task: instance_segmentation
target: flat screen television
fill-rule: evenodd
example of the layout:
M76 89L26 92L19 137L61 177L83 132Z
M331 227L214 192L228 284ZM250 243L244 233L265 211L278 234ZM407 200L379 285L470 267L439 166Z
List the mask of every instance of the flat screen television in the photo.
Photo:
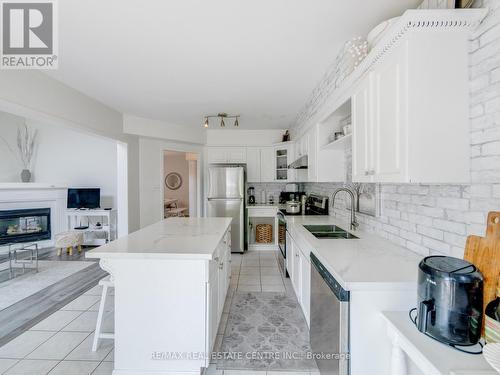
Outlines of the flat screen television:
M68 191L67 204L67 208L72 208L77 209L81 208L88 209L95 209L100 207L100 188L69 188Z

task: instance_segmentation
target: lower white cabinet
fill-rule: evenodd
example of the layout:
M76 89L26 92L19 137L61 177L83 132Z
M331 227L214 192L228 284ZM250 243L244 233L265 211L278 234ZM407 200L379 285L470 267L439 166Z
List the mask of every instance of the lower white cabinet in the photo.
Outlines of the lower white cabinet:
M209 281L207 285L207 319L206 323L207 335L207 352L211 352L213 349L224 306L225 301L230 281L231 273L230 230L228 230L222 240L214 254L214 259L210 261L208 266L209 270Z
M310 258L306 256L299 250L300 268L300 284L301 282L300 291L300 303L308 326L310 326L310 264Z
M310 264L309 255L306 255L293 239L287 231L287 270L288 270L294 291L301 307L309 327L310 324Z
M218 261L215 259L209 262L209 280L207 288L208 295L207 302L208 300L207 313L207 350L209 353L214 346L218 328L218 324L219 294L219 286Z
M294 288L296 294L299 301L300 303L301 297L301 272L300 251L297 245L294 243L292 256L293 258L292 274L290 276L292 280L292 284Z

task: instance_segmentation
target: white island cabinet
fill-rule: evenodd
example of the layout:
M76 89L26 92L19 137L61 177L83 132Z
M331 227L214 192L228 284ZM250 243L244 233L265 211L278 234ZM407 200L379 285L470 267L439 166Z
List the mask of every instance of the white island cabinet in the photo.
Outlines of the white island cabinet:
M169 218L105 245L87 252L86 258L100 258L100 266L111 274L115 285L115 354L113 375L145 375L200 374L200 368L208 366L229 285L230 271L230 218Z

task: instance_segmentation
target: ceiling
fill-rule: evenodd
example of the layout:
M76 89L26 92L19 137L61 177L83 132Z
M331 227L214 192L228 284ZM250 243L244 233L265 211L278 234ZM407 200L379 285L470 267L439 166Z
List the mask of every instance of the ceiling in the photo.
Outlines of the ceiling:
M415 7L419 0L209 0L65 0L59 2L59 70L46 72L52 77L122 112L184 126L201 127L204 115L222 112L241 114L240 127L249 129L289 127L311 92L334 59L344 42L353 36L364 35L380 21L401 14L405 9Z

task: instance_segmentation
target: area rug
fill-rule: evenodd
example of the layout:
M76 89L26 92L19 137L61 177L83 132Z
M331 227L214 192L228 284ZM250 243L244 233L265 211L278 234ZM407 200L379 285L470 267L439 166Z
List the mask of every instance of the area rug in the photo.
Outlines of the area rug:
M236 293L233 298L229 313L228 322L225 330L217 364L218 369L305 371L317 371L316 362L307 355L311 352L309 340L308 328L300 306L294 296L289 296L282 293Z
M23 275L19 275L12 279L0 283L0 311L58 282L75 273L95 264L95 262L81 261L39 261L38 273L28 271ZM0 270L8 269L8 262L0 263ZM7 273L9 271L1 271Z

